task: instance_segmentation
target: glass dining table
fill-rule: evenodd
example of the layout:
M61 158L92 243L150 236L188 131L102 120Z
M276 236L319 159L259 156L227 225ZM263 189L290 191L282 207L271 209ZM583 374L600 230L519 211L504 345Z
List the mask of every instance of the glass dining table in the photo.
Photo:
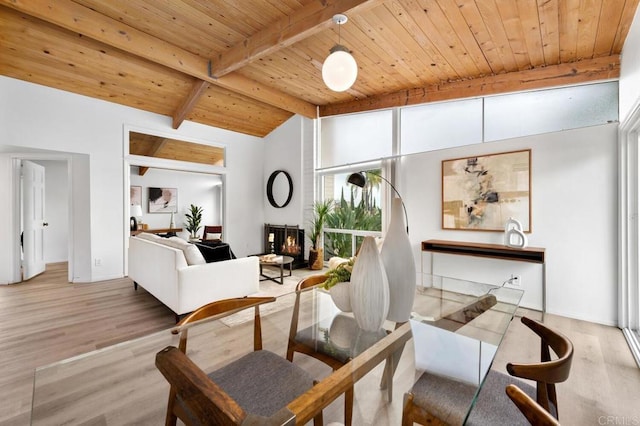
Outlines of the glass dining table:
M479 390L522 297L522 290L425 274L418 283L410 321L403 324L386 323L378 332L363 332L351 314L339 311L327 291L317 288L300 294L298 329L306 331L319 350L344 357L345 365L334 372L320 361L296 353L293 361L311 373L319 382L313 389L290 403L288 407L295 417L295 424L307 424L319 410L323 410L325 424L344 421L343 404L337 400L350 387L354 387L353 424L400 425L403 395L423 372L460 381ZM71 424L114 425L133 424L164 424L169 386L155 366L155 355L167 346L178 346L179 337L172 328L37 368L35 372L31 419L32 425ZM225 365L253 348L253 310L248 310L220 318L190 324L187 355L206 373ZM261 306L263 347L285 357L295 299L295 291L277 297L277 301ZM473 404L472 399L459 418L464 419Z

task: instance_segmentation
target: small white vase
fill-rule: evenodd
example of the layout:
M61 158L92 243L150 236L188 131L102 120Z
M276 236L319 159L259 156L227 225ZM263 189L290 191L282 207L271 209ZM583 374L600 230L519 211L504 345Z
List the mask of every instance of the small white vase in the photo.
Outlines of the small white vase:
M394 322L400 323L408 321L414 301L416 289L416 266L405 224L402 202L398 197L393 199L388 229L381 250L381 256L389 282L390 303L387 319Z
M341 313L335 316L332 321L329 331L329 339L332 344L341 349L350 350L358 334L359 329L353 317L351 317Z
M351 295L350 282L339 282L329 289L330 295L333 301L337 308L344 312L352 312L351 299Z
M381 328L387 316L389 307L389 287L386 273L373 237L365 237L354 265L351 277L351 303L354 316L360 328L366 331L376 331Z

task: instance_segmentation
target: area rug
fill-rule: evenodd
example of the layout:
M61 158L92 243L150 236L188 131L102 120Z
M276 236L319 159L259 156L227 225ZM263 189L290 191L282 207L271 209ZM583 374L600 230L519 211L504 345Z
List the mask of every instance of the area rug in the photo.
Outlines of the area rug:
M302 270L298 273L294 272L292 276L284 278L282 285L269 280L260 282L260 291L250 296L265 297L275 297L279 298L275 302L266 304L260 306L260 314L262 319L269 315L284 309L291 309L295 301L293 294L299 281L311 271ZM220 321L229 327L244 323L254 319L254 309L247 309L243 311L221 319ZM284 297L287 293L292 295Z

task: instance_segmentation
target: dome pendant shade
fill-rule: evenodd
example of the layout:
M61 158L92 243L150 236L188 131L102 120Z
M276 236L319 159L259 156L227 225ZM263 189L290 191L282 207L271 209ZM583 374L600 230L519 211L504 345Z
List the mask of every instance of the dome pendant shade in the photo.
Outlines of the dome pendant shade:
M349 89L354 83L357 77L358 70L357 63L346 47L340 45L336 45L331 49L331 53L324 62L322 68L322 77L324 82L329 89L338 92L342 92Z

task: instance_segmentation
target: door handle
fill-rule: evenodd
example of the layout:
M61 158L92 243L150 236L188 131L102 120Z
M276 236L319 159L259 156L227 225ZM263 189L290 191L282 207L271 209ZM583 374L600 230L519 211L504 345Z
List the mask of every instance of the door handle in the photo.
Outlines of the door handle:
M48 222L43 222L43 227L45 227L49 225Z

